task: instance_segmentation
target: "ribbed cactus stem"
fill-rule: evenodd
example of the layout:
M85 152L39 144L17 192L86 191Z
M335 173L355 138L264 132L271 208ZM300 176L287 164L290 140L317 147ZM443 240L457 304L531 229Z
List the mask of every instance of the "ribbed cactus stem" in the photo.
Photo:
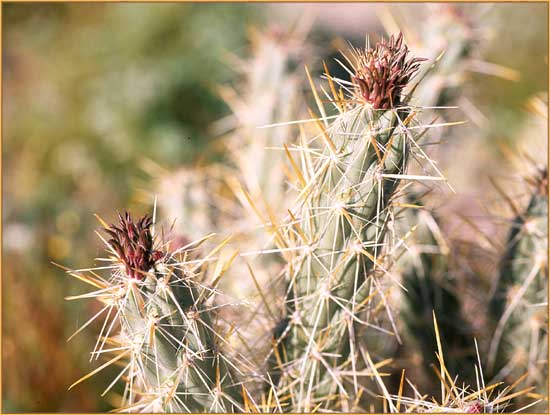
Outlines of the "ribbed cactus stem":
M110 352L120 353L111 363L126 357L128 361L117 379L126 374L126 384L122 410L150 412L191 413L238 412L243 410L243 397L244 389L233 375L237 365L221 353L227 342L219 327L215 326L216 315L209 302L215 290L200 279L204 263L199 258L189 258L191 252L184 247L173 253L164 251L165 247L160 245L153 237L151 217L146 215L136 221L128 213L119 216L119 224L106 226L104 230L111 238L106 242L115 265L109 280L93 278L80 278L101 289L94 295L109 305L110 310L100 335L98 353L105 353L104 346L105 342L118 345ZM116 336L112 334L116 326L121 330ZM109 322L109 315L115 316Z
M227 363L218 352L218 346L221 341L214 331L209 312L204 303L208 293L205 288L200 289L194 281L192 275L186 275L177 262L169 260L155 266L155 271L151 270L142 282L130 281L128 296L121 304L121 317L123 336L135 345L134 358L143 381L146 394L156 396L157 401L150 409L163 412L233 412L241 408L240 386L235 384Z
M547 378L547 354L548 317L547 313L548 261L548 188L547 169L542 169L537 177L535 188L525 211L515 217L508 238L507 249L501 261L499 277L494 295L490 303L490 312L496 325L489 352L489 370L499 378L510 377L514 379L529 371L528 382L537 382Z
M354 367L358 349L351 334L361 320L357 317L368 310L365 302L377 284L376 280L384 271L380 264L383 240L387 229L389 202L406 167L408 150L406 126L410 121L408 109L398 109L401 90L418 67L418 59L406 60L407 50L400 36L366 51L357 51L357 65L355 78L356 92L354 103L339 106L340 114L326 127L319 122L319 139L323 144L321 150L302 149L312 160L311 169L303 175L309 179L304 184L298 206L292 209L291 233L296 232L305 246L289 268L289 287L286 302L289 325L277 351L281 355L283 382L292 385L292 411L310 411L317 407L335 410L334 397L350 397L340 372ZM310 152L318 152L314 160Z
M383 174L398 174L404 171L404 162L407 149L404 135L395 132L396 115L392 114L388 117L380 117L378 126L386 125L391 134L375 134L372 142L368 125L369 111L362 109L349 120L342 120L346 128L339 128L330 136L339 151L322 179L322 191L312 210L321 212L312 219L313 226L309 230L312 240L319 234L320 239L305 257L295 276L295 287L291 295L290 307L293 316L299 316L300 324L295 326L288 341L287 353L296 360L309 355L316 357L322 353L341 356L329 359L331 366L338 367L348 359L344 351L348 347L349 331L349 316L358 313L358 308L371 292L372 284L369 280L375 267L374 261L386 230L386 206L397 180L383 178ZM306 374L317 370L319 387L315 394L316 398L324 398L335 385L324 367L314 360L310 365L306 365ZM390 136L394 140L384 151L387 156L383 161L377 160L373 145L387 145Z
M317 296L311 296L319 292L342 299L354 299L358 305L370 291L365 285L365 278L374 266L373 260L385 230L385 208L397 181L383 178L384 174L398 174L404 171L407 148L404 134L396 132L397 113L376 114L366 107L362 107L341 116L333 131L329 130L329 136L337 151L333 153L326 149L323 153L327 160L324 174L319 179L318 194L311 194L311 216L305 222L304 231L310 235L310 240L315 241L295 275L294 303L299 303L298 310L317 310L313 313L303 312L302 322L307 330L315 327L320 331L329 326L334 315L341 307L333 301L321 302ZM378 160L374 146L379 146L382 160ZM377 124L376 132L371 128L373 121ZM337 271L332 273L327 270Z

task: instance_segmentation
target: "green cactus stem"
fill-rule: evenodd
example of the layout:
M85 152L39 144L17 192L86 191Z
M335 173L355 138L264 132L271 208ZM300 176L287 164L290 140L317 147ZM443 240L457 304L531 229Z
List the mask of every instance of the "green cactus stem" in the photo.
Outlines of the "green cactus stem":
M374 311L370 305L374 296L385 301L380 279L389 273L383 267L383 243L391 218L391 199L406 168L409 151L407 126L415 116L401 100L402 91L418 69L421 58L408 59L408 50L401 34L376 45L374 49L354 50L353 100L343 102L329 75L329 81L339 113L330 124L317 123L322 148L308 148L303 142L300 153L306 169L299 175L303 180L297 206L292 209L288 231L292 240L299 240L303 247L288 267L288 293L285 301L288 326L277 344L280 380L278 387L291 402L288 406L290 411L310 411L317 408L346 410L347 400L353 404L359 386L356 378L349 384L344 373L356 368L358 354L369 362L369 351L359 347L355 342L359 327L374 324Z
M209 302L214 292L213 288L201 282L201 259L191 258L190 250L182 248L175 252L165 252L153 238L151 217L146 215L136 221L127 213L119 216L119 224L104 227L109 237L107 244L114 263L113 272L109 281L101 279L103 287L98 296L101 301L110 305L109 315L114 314L114 318L106 320L99 338L107 338L115 326L121 327L118 335L109 338L109 343L118 345L112 350L120 354L111 363L124 357L126 364L119 376L126 375L123 411L186 413L239 412L243 410L243 394L245 390L235 376L237 365L222 352L227 342L222 331L215 325L216 315ZM105 352L99 347L98 353Z

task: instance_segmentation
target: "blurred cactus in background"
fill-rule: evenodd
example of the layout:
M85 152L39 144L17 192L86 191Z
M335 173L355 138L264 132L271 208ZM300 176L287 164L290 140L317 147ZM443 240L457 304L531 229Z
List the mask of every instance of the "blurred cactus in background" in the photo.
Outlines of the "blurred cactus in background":
M222 85L218 88L221 95L232 110L231 116L219 121L234 127L225 140L231 160L237 171L238 178L243 182L256 203L264 204L276 212L284 199L285 186L283 145L292 142L290 126L274 129L257 128L291 120L298 107L299 100L300 78L296 72L296 65L306 57L308 46L304 43L309 23L302 17L294 32L287 32L280 28L273 27L265 31L253 30L251 34L251 56L234 62L243 79L233 88Z
M416 375L415 384L421 383L419 370L426 370L433 359L433 348L436 342L431 319L433 311L437 315L442 344L448 358L446 364L450 373L459 375L464 381L473 382L476 376L472 372L476 362L473 347L473 330L463 315L461 300L455 279L452 253L435 216L423 205L424 197L409 197L409 203L417 208L405 210L406 222L414 227L411 236L405 240L407 250L399 261L402 277L402 284L406 290L402 294L403 305L400 316L405 329L403 344L399 352L406 357L407 353L411 360L408 365ZM422 362L420 368L417 362Z
M456 104L461 95L461 89L465 81L469 61L476 50L476 42L479 42L478 36L471 25L472 16L466 16L455 4L435 4L430 6L434 17L432 24L425 28L420 35L422 39L422 50L426 51L428 57L435 60L435 70L429 72L416 93L420 105L441 107Z
M304 58L297 53L298 45L302 56L308 48L303 43L307 32L302 24L293 32L285 33L274 27L263 32L251 28L251 55L241 58L232 55L228 58L241 78L234 88L219 84L218 90L233 112L217 122L212 128L220 137L211 147L221 155L221 160L191 167L184 167L172 172L154 166L147 168L157 184L153 191L158 195L159 206L164 216L175 220L175 229L177 233L195 238L222 228L235 236L242 235L245 240L253 239L254 234L258 234L259 227L251 224L241 202L241 183L254 202L262 210L279 211L285 196L285 185L283 144L292 142L289 127L274 129L260 129L259 127L289 120L298 105L299 77L295 74L296 58ZM253 250L266 243L259 240L252 240L248 244Z
M151 163L145 163L145 169L154 179L154 194L157 198L159 209L163 217L170 218L173 222L170 229L175 238L194 240L213 232L220 227L227 227L236 216L238 207L227 187L224 180L224 175L229 174L229 169L222 165L206 163L183 167L172 172ZM149 190L143 196L150 201L151 194Z
M488 353L489 371L498 379L510 379L514 380L526 375L525 383L529 386L538 384L537 393L543 398L547 392L545 382L548 378L548 217L548 170L546 166L537 171L534 177L525 178L525 186L531 189L531 197L525 210L517 212L517 216L513 219L506 246L500 265L499 275L495 285L494 294L489 305L490 316L495 326Z

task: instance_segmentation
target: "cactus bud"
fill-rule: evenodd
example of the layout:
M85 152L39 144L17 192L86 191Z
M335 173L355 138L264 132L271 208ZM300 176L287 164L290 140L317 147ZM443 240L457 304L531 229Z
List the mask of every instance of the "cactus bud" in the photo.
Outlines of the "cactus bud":
M163 257L163 252L153 249L153 239L151 233L152 218L148 215L144 215L138 221L134 223L130 213L126 212L124 216L118 214L120 225L118 226L113 224L103 230L111 236L108 242L124 265L126 270L126 273L130 278L143 279L145 273L149 271L159 259Z
M403 36L400 32L396 39L392 34L389 40L377 43L374 49L355 50L356 65L355 66L356 72L353 78L358 98L372 105L374 109L389 109L399 105L402 91L415 74L419 68L419 62L427 60L423 58L414 58L407 60L408 48L403 42Z

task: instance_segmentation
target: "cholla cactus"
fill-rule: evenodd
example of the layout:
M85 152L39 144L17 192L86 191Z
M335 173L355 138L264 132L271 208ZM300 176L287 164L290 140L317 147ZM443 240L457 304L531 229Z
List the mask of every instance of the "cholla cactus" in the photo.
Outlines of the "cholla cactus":
M298 95L300 78L294 69L296 56L303 59L305 52L304 39L307 33L308 22L301 22L293 32L285 32L273 27L263 31L251 30L251 55L241 62L238 68L243 80L234 89L227 86L219 86L220 93L231 109L230 123L234 128L225 141L238 179L245 184L255 202L263 206L264 202L272 211L277 212L284 200L285 185L283 144L287 144L292 141L290 126L283 126L277 129L257 128L290 120L299 103ZM224 123L228 124L228 119L224 119Z
M274 357L278 396L292 412L319 410L353 410L360 407L360 395L366 391L361 378L375 376L381 366L373 364L384 352L376 349L376 338L389 330L379 326L385 320L384 311L390 312L386 296L392 277L384 263L390 249L384 241L392 220L393 200L400 179L411 178L421 180L422 176L409 177L405 173L409 154L413 146L416 128L411 128L416 113L409 108L403 92L419 67L420 58L410 58L401 34L377 44L373 49L354 50L351 66L352 84L327 75L333 103L338 112L335 117L312 120L318 128L318 134L309 144L304 137L299 145L291 149L298 154L302 169L290 155L299 195L289 214L288 225L276 231L285 234L288 288L285 303L285 322L275 337ZM336 91L336 83L352 96L346 100L342 91ZM325 109L317 98L321 114L326 114ZM314 141L322 141L320 147Z
M308 21L302 21L291 33L272 27L262 31L250 29L250 55L243 58L234 57L230 61L239 79L234 86L220 85L218 91L231 110L230 114L215 124L212 129L220 138L211 152L223 153L221 160L203 165L180 168L172 173L160 168L149 167L150 174L155 178L154 191L158 196L160 210L164 216L175 220L174 232L192 240L223 228L225 234L231 234L240 251L251 252L273 248L272 243L266 239L262 227L243 206L242 186L257 209L275 214L287 212L283 207L287 187L285 173L283 145L293 141L291 127L285 126L276 129L258 128L290 119L299 102L298 95L300 78L295 71L295 60L308 50L304 42L309 26ZM251 297L257 294L251 279L241 277L249 273L244 261L237 261L229 272L236 278L225 278L224 291L241 296ZM263 286L273 271L273 256L262 255L254 269L257 280ZM150 192L146 196L150 201Z
M429 6L429 14L434 17L430 25L426 26L422 32L423 47L430 56L438 59L434 70L428 73L416 93L416 97L423 106L443 106L455 104L457 98L462 98L460 89L463 85L469 68L469 61L473 56L481 35L475 31L469 17L464 14L457 4L434 4Z
M73 386L105 367L120 360L125 361L124 367L115 381L125 375L126 385L121 410L151 412L234 412L243 410L243 395L246 391L233 374L238 370L236 361L222 353L228 342L222 328L217 324L215 311L210 304L215 288L205 283L201 274L206 260L193 255L193 250L202 240L171 253L154 238L152 218L146 215L136 221L127 213L119 218L119 225L105 225L105 232L111 237L106 242L113 265L107 268L112 272L108 280L101 277L95 272L86 277L78 270L70 273L99 290L74 298L96 298L106 305L90 322L106 311L107 315L91 357L114 353L114 358L77 382ZM214 275L217 281L221 275Z
M534 178L527 181L527 185L533 188L532 195L526 209L514 218L508 238L506 251L501 261L499 274L494 295L490 303L489 311L496 326L489 350L489 371L499 379L517 378L528 372L527 383L541 385L540 392L546 394L544 385L548 376L547 348L548 344L548 230L548 171L546 167L539 170Z
M503 387L502 382L486 385L478 349L475 342L478 362L475 366L475 384L459 383L459 376L452 376L447 368L438 325L435 314L433 313L434 331L437 348L435 355L438 364L432 367L440 381L441 391L440 398L421 394L412 381L406 380L413 392L413 397L404 397L404 388L405 374L403 370L399 387L399 394L389 397L395 404L397 411L408 413L499 413L508 412L511 403L514 398L527 395L533 388L518 389L524 377L517 379L514 383ZM522 408L518 408L513 412L520 412L531 407L540 401L532 400Z
M414 198L409 196L409 202L419 208L405 210L406 223L415 226L415 230L405 243L409 247L399 262L400 272L403 278L402 283L406 290L402 294L403 307L400 314L401 320L407 329L401 353L410 356L416 353L422 357L422 369L428 369L428 363L433 359L433 347L436 341L431 321L433 311L438 316L443 347L451 357L446 364L451 374L459 374L463 380L471 380L469 375L475 364L473 349L473 331L468 322L462 315L460 299L457 290L456 282L453 278L453 256L439 226L438 219L426 209L417 205L422 204L423 197Z
M442 341L436 324L441 400L428 402L417 391L412 399L402 397L403 380L397 398L391 396L382 380L393 353L387 342L401 341L392 313L391 293L402 282L409 288L409 308L424 316L442 301L451 313L441 323L451 332L453 316L459 316L458 302L448 282L449 264L444 250L421 252L401 282L394 271L400 249L408 243L395 219L405 205L398 202L406 194L402 181L445 180L417 142L431 125L423 125L411 102L417 85L411 85L423 59L411 58L401 34L364 49L353 49L348 61L351 81L340 80L326 73L330 93L323 91L338 113L329 116L307 71L321 117L312 116L301 129L299 144L290 139L290 126L274 122L284 129L282 135L265 133L261 150L249 137L251 125L243 122L232 139L236 155L242 144L243 156L220 169L197 169L182 176L185 198L176 197L172 217L189 208L185 227L204 226L204 231L214 231L217 226L236 233L241 247L251 248L243 257L280 251L285 261L285 292L279 316L274 307L277 282L264 282L281 270L268 260L256 269L249 264L233 273L235 284L248 287L240 293L248 297L252 280L242 278L243 272L250 273L271 320L281 319L272 332L266 332L266 320L260 317L262 305L249 301L252 316L237 315L241 323L226 323L216 296L218 283L237 253L228 255L227 239L204 255L206 239L182 229L183 236L200 238L195 242L174 245L156 238L154 220L147 215L135 221L129 214L119 215L118 225L104 225L111 266L69 272L94 287L96 291L72 298L98 298L105 306L77 332L107 314L91 358L114 354L107 362L72 386L111 365L122 363L123 368L105 393L121 378L125 383L121 410L152 412L208 412L285 411L290 412L384 410L398 412L403 404L407 411L485 412L498 410L524 392L508 394L523 378L495 398L489 394L496 386L484 387L479 365L478 387L460 386L444 364ZM517 336L528 337L514 321L520 298L537 307L544 301L532 287L534 279L541 283L544 264L539 253L511 302L504 306L495 299L495 314L502 314L494 339L497 345ZM542 212L540 196L521 218L525 230L511 235L514 279L528 263L528 249L543 249ZM281 146L288 159L289 193L296 196L290 209L281 210L283 181L268 172L279 171L279 161L264 156L259 164L256 157L267 145ZM287 100L295 85L285 85L285 93L273 87L265 109L271 115L259 123L270 124L279 119L277 102ZM273 234L270 241L259 240L256 226L240 215L243 201L259 213L264 227ZM417 234L429 247L442 246L432 227L417 227ZM425 337L419 343L435 338L409 316L410 331ZM250 76L253 92L259 99L263 77ZM423 161L419 174L407 174L408 164L414 159ZM409 222L436 223L429 215L419 212ZM251 360L230 349L237 342L245 346ZM266 339L272 341L267 358L257 364ZM537 344L545 333L539 325L529 333ZM272 79L276 85L285 78L283 64ZM502 286L517 282L503 273ZM272 185L278 188L264 197L261 190ZM274 209L289 212L285 218L273 214ZM203 215L208 203L217 214ZM258 65L265 76L273 66ZM458 335L460 349L464 347L464 336ZM317 131L308 141L310 125ZM106 279L98 274L99 270L110 272ZM536 309L522 305L523 314ZM236 113L240 101L232 96ZM243 381L255 381L254 390ZM524 220L527 215L538 218L534 221ZM263 216L259 204L268 212Z

